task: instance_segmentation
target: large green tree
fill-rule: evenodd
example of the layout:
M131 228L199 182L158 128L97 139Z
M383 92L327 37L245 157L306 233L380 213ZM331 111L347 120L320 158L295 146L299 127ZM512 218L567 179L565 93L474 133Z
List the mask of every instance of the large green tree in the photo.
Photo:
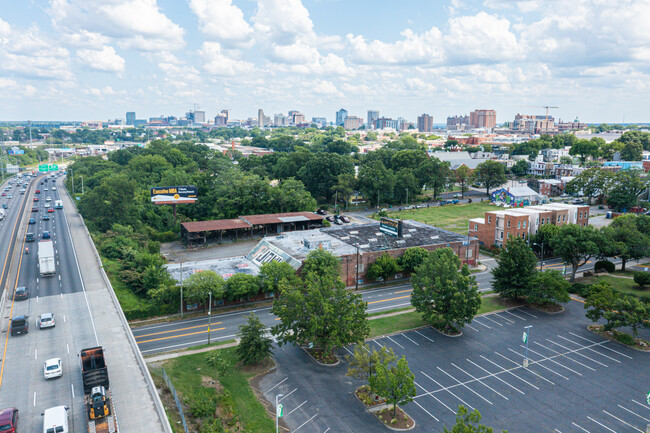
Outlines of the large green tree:
M537 259L532 251L523 238L515 237L509 240L501 251L497 259L497 267L492 270L493 279L492 286L493 290L498 293L503 297L507 297L516 298L528 295L534 280L536 271Z
M412 273L424 260L430 253L422 247L412 247L405 250L403 254L399 259L399 263L402 269L406 272Z
M527 302L540 305L548 305L566 303L570 301L569 290L571 286L565 279L561 272L557 270L546 270L542 272L535 272L529 289L527 295Z
M260 281L255 275L240 273L236 273L226 280L225 287L225 293L227 298L232 301L241 300L245 303L249 297L259 294L260 290Z
M372 390L377 394L385 398L388 404L393 404L393 418L396 414L396 405L402 406L412 401L416 393L414 381L415 376L410 370L407 362L404 356L397 361L396 365L391 367L381 363L377 365L375 375L369 377L369 383Z
M481 305L481 300L475 277L471 275L466 265L460 266L460 261L457 255L449 248L441 248L432 252L415 271L411 278L413 288L411 303L426 321L437 327L446 331L454 331L472 321Z
M606 256L613 257L615 256L621 258L621 270L625 271L627 261L632 260L637 260L650 255L650 236L641 229L647 225L643 220L650 220L650 217L643 215L639 216L635 215L622 215L613 220L612 224L605 229L605 233L608 238L607 246L611 247L611 251Z
M382 277L384 283L391 277L400 271L400 267L397 259L386 253L376 259L368 268L366 272L366 277L370 282Z
M639 196L648 189L648 180L643 174L642 170L622 170L615 174L611 182L609 182L607 190L607 203L619 211L624 211L638 204Z
M271 357L272 353L272 339L266 335L266 327L259 319L257 315L251 313L248 318L246 323L240 326L240 342L236 349L236 354L240 362L245 365L253 365Z
M377 370L377 365L387 365L393 362L397 359L393 349L382 345L378 350L373 346L371 349L366 342L355 346L354 351L352 356L346 355L349 365L346 375L357 379L366 381L371 377L375 375Z
M427 189L433 190L433 195L435 199L443 189L447 186L452 175L452 173L449 162L444 162L435 157L431 157L419 166L420 167L417 172L417 177L423 186L426 185Z
M358 185L359 189L365 198L373 205L377 205L382 200L386 201L392 198L395 186L395 176L392 170L386 168L381 161L376 161L369 164L362 165L359 171L358 179Z
M261 265L258 277L261 290L265 293L273 293L277 295L279 294L280 284L285 280L291 285L296 283L297 276L295 271L289 263L285 262L279 262L274 260Z
M489 195L492 188L497 187L506 183L507 179L505 172L505 165L492 160L488 160L478 165L473 174L475 181L481 184L486 190L486 194Z
M551 239L551 246L556 254L563 260L566 265L572 266L571 275L571 282L575 282L575 276L578 269L589 261L592 257L597 256L605 245L606 241L605 237L602 232L596 230L591 226L582 226L574 224L562 225L557 236Z
M590 156L595 158L599 156L600 151L600 147L598 142L592 141L585 139L579 139L572 145L569 151L569 155L576 155L580 157L582 164Z
M644 301L635 296L622 294L615 291L606 283L593 285L583 308L587 309L586 316L593 321L596 322L602 318L607 321L603 329L607 331L623 327L628 327L632 328L634 336L638 336L638 329L644 327L649 327L650 321L650 303Z
M210 293L214 300L224 299L225 290L224 289L225 283L222 277L214 271L208 270L204 270L193 274L184 280L184 292L183 296L186 302L191 304L198 303L202 303L205 310Z
M444 433L493 433L493 428L480 424L481 419L481 415L479 411L475 409L473 412L469 412L463 405L459 405L458 411L456 417L456 423L451 430L444 426ZM503 433L507 433L504 429Z
M626 161L639 161L642 159L642 155L644 150L642 143L632 141L632 142L625 143L622 147L620 151L621 160Z
M588 199L588 203L591 203L591 198L604 194L612 176L610 172L601 168L596 167L585 170L572 180L566 184L565 191L567 194L575 196L580 195L586 196Z
M467 190L471 177L471 171L466 165L461 165L454 171L455 180L461 188L461 197L464 198L464 195Z

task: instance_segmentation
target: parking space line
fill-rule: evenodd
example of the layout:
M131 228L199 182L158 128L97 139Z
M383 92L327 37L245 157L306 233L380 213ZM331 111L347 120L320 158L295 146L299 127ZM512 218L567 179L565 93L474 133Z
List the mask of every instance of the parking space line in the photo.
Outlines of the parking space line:
M375 340L371 340L376 343L380 348L383 347L376 339Z
M307 403L307 400L305 400L305 401L296 407L284 416L288 416L290 415L305 404Z
M621 363L621 361L616 359L612 357L599 352L593 349L592 347L588 346L583 346L582 344L578 343L575 342L559 335L558 336L558 337L576 345L581 347L578 350L585 348L595 353L618 363ZM599 343L595 343L595 345L599 345Z
M521 320L526 321L527 319L523 317L517 315L508 310L507 310L503 312L511 315Z
M414 400L413 402L417 405L430 416L438 422L440 420L433 415L421 405L418 402Z
M493 316L495 316L499 317L499 318L504 320L513 324L516 323L513 320L509 319L506 318L501 315L499 314L501 313L494 313Z
M631 410L624 407L619 404L617 405L622 409L623 409L632 414L640 418L649 423L650 423L650 419L649 419L637 414Z
M475 410L475 408L470 405L456 395L446 387L442 386L441 384L431 377L422 371L421 372L422 374L438 385L441 389L446 391L463 403L466 407L470 408L471 411Z
M608 367L608 365L595 360L579 352L574 352L574 353L587 359L591 361L604 367ZM546 339L547 341L560 347L566 350L571 350L571 349L558 343L548 339Z
M490 377L493 377L497 379L503 383L509 386L520 393L524 395L525 395L525 393L512 385L499 377L498 374L501 372L494 373L494 374L470 360L466 358L466 360L480 369L484 371L490 375Z
M525 311L522 309L517 309L517 311L532 317L535 318L536 318L538 317L530 313Z
M533 342L543 348L552 352L558 355L560 355L567 359L584 367L592 371L596 371L595 369L569 357L565 354L561 354L561 353L549 347L545 346L540 343L536 342Z
M329 427L322 433L326 433L332 428Z
M492 402L485 398L475 391L467 386L466 384L461 382L453 376L440 368L440 367L437 366L438 370L439 370L467 389L485 401L491 405L492 405Z
M544 355L534 350L529 347L528 351L534 354L538 355L542 357L542 359L540 362L547 360L554 363L563 368L564 368L569 371L582 377L582 373L579 372L564 365L553 359L554 358L558 356L565 356L566 358L566 354L561 354L553 356L547 357ZM519 347L523 348L526 347L522 345Z
M597 344L606 349L616 353L629 359L633 359L632 357L620 352L610 348L604 345L604 344L608 342L610 340L605 340L599 343L588 339L573 333L574 332L570 332L568 333L577 337L585 340L591 343Z
M470 329L475 330L473 331L479 332L477 328L475 328L468 324L466 324L464 325Z
M647 406L635 400L630 400L633 402L642 407L647 408L645 409L650 409L650 407Z
M533 371L529 369L523 369L522 365L508 358L500 353L496 352L494 353L517 366L512 370L518 369L522 369L554 385L556 384ZM538 390L539 390L539 388L527 381L521 378L519 378L523 381L527 383L532 386ZM488 359L484 357L484 359L486 359L487 360ZM515 375L515 377L519 377Z
M452 409L440 400L434 395L433 396L433 391L431 392L427 391L423 386L414 381L415 385L416 385L422 389L425 393L417 397L430 396L440 403L443 406L448 409L451 413L456 414L456 411Z
M387 338L398 346L403 349L405 349L405 348L394 340L389 336L386 336L386 338Z
M597 421L589 416L587 416L588 419L606 429L612 432L613 433L618 433L614 430L613 430L605 425Z
M265 392L269 392L284 382L289 378L287 377L281 381Z
M474 318L473 322L476 323L477 323L489 329L493 329L489 326L484 324L475 318Z
M433 343L434 341L434 340L426 336L418 331L416 331L414 332L426 339Z
M642 430L635 426L634 426L619 418L604 410L603 411L603 412L611 417L628 426L642 433L644 433Z
M497 324L498 325L502 327L504 326L504 325L486 316L481 316L481 318L485 319Z
M344 349L352 356L354 356L353 352L351 352L348 348L344 346Z
M555 374L565 379L566 380L570 380L565 376L561 374L542 364L540 363L546 360L543 357L541 360L537 360L537 361L533 359L529 356L530 364L529 362L529 367L533 365L537 365L549 371L554 374ZM517 352L510 348L507 349L510 350L510 351L522 357L523 359L524 355ZM542 376L536 373L529 368L525 368L524 370L526 371L530 371L540 377L542 377ZM530 349L528 350L532 352Z
M297 391L298 388L296 388L290 392L282 397L278 400L278 403L282 401L288 397L296 391Z
M492 388L488 385L483 382L479 379L475 377L468 372L462 369L455 364L453 362L451 365L458 369L476 381L489 389L500 396L507 400L509 400L507 397Z
M315 415L314 415L309 419L302 424L294 430L293 431L294 433L296 432L305 425L313 420L318 414L317 412Z
M572 422L572 426L573 425L579 428L585 432L588 433L592 433L574 422Z
M419 344L404 334L399 334L410 341L417 346L419 346Z

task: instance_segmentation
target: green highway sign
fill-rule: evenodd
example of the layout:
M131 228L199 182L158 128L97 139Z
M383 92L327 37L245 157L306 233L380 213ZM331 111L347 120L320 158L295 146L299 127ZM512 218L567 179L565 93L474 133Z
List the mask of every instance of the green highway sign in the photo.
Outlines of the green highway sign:
M48 164L40 164L39 167L39 172L47 172L48 170Z
M648 392L646 398L647 403L650 405L650 392Z
M49 172L58 171L59 169L57 164L39 164L39 172Z
M527 332L524 332L522 338L522 340L525 344L527 340Z
M276 413L278 418L284 417L283 416L283 404L278 404Z

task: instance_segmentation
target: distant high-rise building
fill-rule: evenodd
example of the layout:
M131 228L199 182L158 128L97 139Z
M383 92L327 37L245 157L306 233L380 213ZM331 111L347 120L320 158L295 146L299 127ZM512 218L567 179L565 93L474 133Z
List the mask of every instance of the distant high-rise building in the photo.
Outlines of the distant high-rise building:
M194 122L197 123L205 123L206 119L205 115L205 111L195 111L194 114Z
M377 110L368 110L367 115L367 128L373 128L375 127L374 123L379 117L379 111Z
M301 112L295 111L293 111L291 117L291 122L293 125L297 125L304 124L305 122L305 116Z
M264 113L262 109L260 108L258 111L258 125L260 128L264 127Z
M348 111L342 108L336 112L336 126L344 126L344 122L348 115Z
M418 116L417 121L417 128L419 132L427 132L429 133L433 131L433 117L427 114L423 114L420 116Z
M215 126L226 126L228 121L227 119L227 115L222 112L223 113L219 113L216 115L214 120Z
M277 126L286 126L287 124L287 116L281 113L279 113L274 115L274 125Z
M223 114L225 115L226 123L230 120L229 114L230 110L228 109L223 109L222 111L221 109L221 114Z
M457 116L449 117L447 119L447 130L464 130L469 128L469 124L470 120L469 116L465 115L459 115L461 116L455 115Z
M381 118L376 119L375 123L376 125L376 129L382 129L391 128L395 130L399 130L399 124L398 120L396 120L389 118L379 117Z
M135 125L136 115L136 113L134 112L127 112L126 115L126 125Z
M344 129L349 130L355 130L360 128L363 124L363 120L361 117L355 116L347 116L344 121Z
M474 111L470 113L470 128L485 128L490 129L496 126L496 110L491 110L480 109Z

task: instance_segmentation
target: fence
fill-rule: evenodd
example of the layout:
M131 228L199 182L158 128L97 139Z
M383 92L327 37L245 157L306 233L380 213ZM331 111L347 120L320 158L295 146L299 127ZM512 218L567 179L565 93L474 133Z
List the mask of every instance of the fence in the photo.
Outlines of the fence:
M178 409L185 433L189 433L187 425L181 404L174 387L164 368L162 370L163 381L164 380L172 395Z

